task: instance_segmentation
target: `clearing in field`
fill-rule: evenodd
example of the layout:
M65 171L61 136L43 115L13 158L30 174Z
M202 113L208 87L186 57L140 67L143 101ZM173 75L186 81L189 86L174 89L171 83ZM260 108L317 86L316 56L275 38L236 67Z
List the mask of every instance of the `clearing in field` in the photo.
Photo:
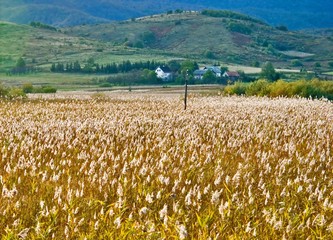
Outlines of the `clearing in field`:
M109 94L101 98L71 98L47 100L38 98L22 101L0 101L0 228L1 238L7 239L195 239L280 239L333 238L333 163L332 159L333 119L333 108L332 101L276 98L214 97L191 96L187 111L183 111L183 102L179 94L168 95L126 94Z

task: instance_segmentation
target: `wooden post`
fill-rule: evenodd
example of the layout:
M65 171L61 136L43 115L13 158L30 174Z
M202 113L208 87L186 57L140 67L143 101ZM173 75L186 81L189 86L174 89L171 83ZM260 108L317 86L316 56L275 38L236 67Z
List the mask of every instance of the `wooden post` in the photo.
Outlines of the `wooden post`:
M188 70L186 70L185 83L185 91L184 106L184 110L188 109L187 108L187 89L188 85L187 87L188 83Z

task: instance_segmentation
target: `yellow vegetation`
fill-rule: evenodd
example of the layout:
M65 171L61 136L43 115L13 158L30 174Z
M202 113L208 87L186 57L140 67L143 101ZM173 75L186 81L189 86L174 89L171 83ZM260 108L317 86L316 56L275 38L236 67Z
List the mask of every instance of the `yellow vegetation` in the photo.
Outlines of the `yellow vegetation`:
M183 111L182 101L177 97L132 97L128 95L117 98L50 100L0 101L0 236L5 239L208 239L278 239L333 238L333 163L332 159L333 119L333 104L325 100L248 98L242 97L192 97L187 111Z

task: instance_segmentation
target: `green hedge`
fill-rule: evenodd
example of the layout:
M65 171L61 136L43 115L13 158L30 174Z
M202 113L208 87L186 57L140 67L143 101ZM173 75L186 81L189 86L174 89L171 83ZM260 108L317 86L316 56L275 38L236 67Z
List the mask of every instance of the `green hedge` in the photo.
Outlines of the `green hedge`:
M298 96L306 98L321 98L323 97L333 101L333 81L321 81L317 79L314 79L310 81L304 80L300 80L293 82L286 82L281 80L274 82L269 82L265 80L259 80L252 83L242 83L238 82L233 85L226 86L224 90L224 94L234 95L259 96L280 97L278 96L291 97Z
M56 93L57 91L57 89L51 86L44 86L40 87L34 88L32 92L35 93Z

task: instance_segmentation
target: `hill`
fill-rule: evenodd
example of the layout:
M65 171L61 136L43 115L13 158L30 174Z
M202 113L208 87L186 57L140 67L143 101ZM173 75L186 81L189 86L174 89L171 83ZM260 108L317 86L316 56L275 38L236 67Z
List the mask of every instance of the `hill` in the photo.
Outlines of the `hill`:
M206 1L202 0L193 1L187 0L170 0L162 1L144 0L140 1L134 0L98 0L94 1L86 0L73 0L69 1L63 0L54 1L48 0L28 0L22 1L0 0L0 20L9 21L19 23L28 23L32 21L38 21L56 26L71 26L75 25L108 22L115 20L123 20L148 15L156 14L165 12L169 10L182 9L186 10L190 9L195 10L199 10L212 8L217 9L228 9L254 16L272 25L284 25L291 29L318 28L326 28L333 27L333 20L332 16L333 8L333 2L329 0L307 0L288 2L284 0L252 0L248 1L238 0L226 0L222 1L210 0Z
M82 64L92 58L95 62L100 63L120 62L124 60L136 61L147 60L167 61L173 59L193 59L199 62L216 63L231 63L252 66L261 64L267 61L272 61L276 67L299 67L303 66L312 70L317 63L323 68L328 68L328 62L333 60L333 39L329 30L322 36L318 32L311 34L303 32L288 31L270 26L259 20L248 16L226 11L206 11L204 15L198 12L193 12L157 15L104 24L79 26L55 30L3 22L0 25L0 71L6 71L13 67L19 57L23 57L28 64L42 68L49 69L51 63L80 61Z
M179 14L170 14L158 15L94 26L89 25L67 28L65 31L69 34L80 37L84 37L111 43L115 45L124 45L135 49L142 48L146 48L163 51L163 54L177 56L220 61L251 65L255 61L261 62L270 61L274 62L282 66L290 66L296 60L307 66L311 66L316 62L326 62L333 58L331 51L333 49L331 37L318 34L308 34L303 32L289 31L283 28L275 28L257 19L244 15L227 11L204 11L205 15L198 12L191 12Z

